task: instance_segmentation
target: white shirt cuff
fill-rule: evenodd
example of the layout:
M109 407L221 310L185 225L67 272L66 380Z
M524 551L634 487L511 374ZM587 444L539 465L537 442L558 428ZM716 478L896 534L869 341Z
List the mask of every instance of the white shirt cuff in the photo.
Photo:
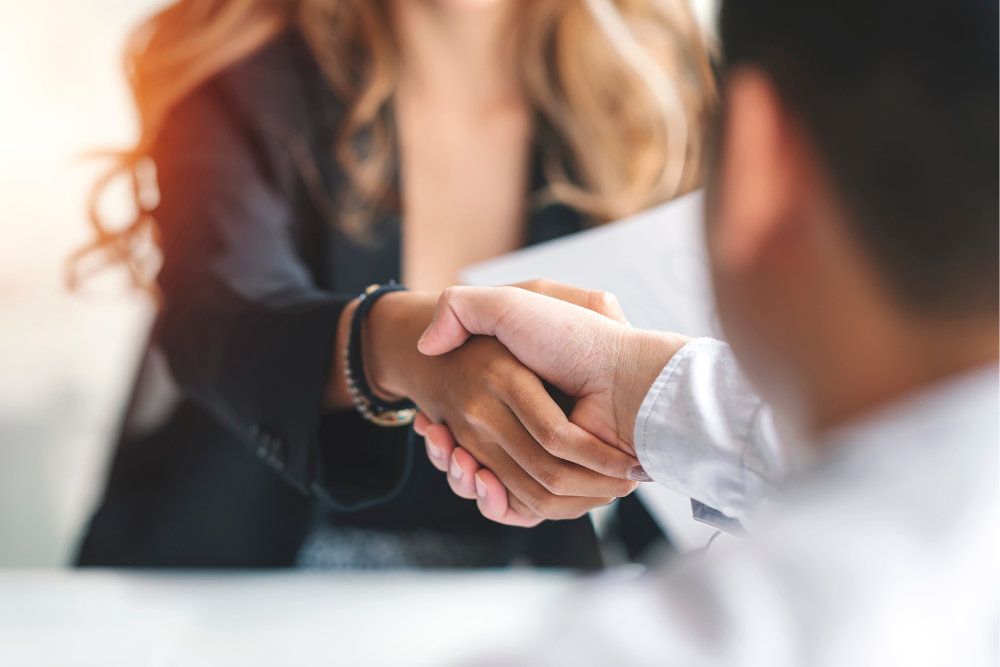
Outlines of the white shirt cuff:
M678 351L653 383L641 406L636 419L634 438L637 456L647 473L657 482L736 519L744 518L755 500L758 476L768 470L748 470L746 459L761 411L761 402L741 373L728 345L712 339L700 338L691 341Z

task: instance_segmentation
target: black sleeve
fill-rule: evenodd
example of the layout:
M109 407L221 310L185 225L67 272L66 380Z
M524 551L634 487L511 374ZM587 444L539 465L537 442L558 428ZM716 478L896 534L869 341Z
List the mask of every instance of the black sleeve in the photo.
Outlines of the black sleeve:
M297 221L291 167L272 153L226 98L224 89L211 83L194 92L170 114L151 153L156 166L161 200L155 212L164 259L158 281L164 299L155 334L169 359L172 372L184 391L251 447L258 456L304 492L319 491L328 498L337 496L336 483L346 485L352 503L371 501L370 496L388 493L401 482L404 453L397 436L377 453L382 457L373 463L357 457L357 444L327 435L321 448L321 424L333 419L355 423L357 415L323 415L323 402L339 316L354 295L331 294L318 288L295 243L301 221ZM370 482L358 487L351 469L363 470ZM355 436L364 437L365 426L355 424Z

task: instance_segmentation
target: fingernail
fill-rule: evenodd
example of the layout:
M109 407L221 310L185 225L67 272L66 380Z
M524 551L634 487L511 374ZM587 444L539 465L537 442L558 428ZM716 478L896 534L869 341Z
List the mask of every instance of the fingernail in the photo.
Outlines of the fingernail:
M477 472L475 479L477 494L481 499L485 499L487 494L487 488L486 484L482 481Z
M425 443L427 447L430 454L435 458L440 459L443 454L442 450L433 444L428 437L425 436Z
M636 465L629 468L627 472L627 477L629 480L643 482L652 482L653 480L646 472L641 465Z
M462 478L463 472L453 454L451 461L450 468L450 472L451 476L457 480Z
M418 340L418 341L417 345L420 346L426 339L429 333L430 329L430 327L428 327L423 333Z

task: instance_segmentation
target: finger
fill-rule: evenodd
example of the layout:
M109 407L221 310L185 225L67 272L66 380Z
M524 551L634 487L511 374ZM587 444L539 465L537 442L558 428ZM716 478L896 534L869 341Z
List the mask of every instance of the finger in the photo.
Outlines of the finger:
M474 481L479 509L486 518L503 524L524 527L531 527L540 523L544 520L517 500L517 504L521 507L520 512L509 506L507 490L492 472L485 468L474 469L478 465L468 465L474 459L459 446L455 451L455 458L462 469L462 479L470 478ZM461 481L450 482L454 491ZM465 498L463 486L461 495Z
M530 520L536 518L542 519L536 512L529 507L513 493L508 491L507 496L508 508L508 512L512 511L515 512L525 519Z
M503 448L496 444L477 444L472 437L466 438L460 435L464 445L482 466L491 470L508 490L508 502L512 507L519 508L513 496L538 516L547 519L562 519L577 518L595 507L604 505L612 501L614 497L565 496L553 494L523 469ZM575 466L577 470L593 475L598 474ZM623 481L604 478L619 483ZM558 462L564 465L573 466L565 462ZM535 443L534 448L541 450ZM516 421L511 414L510 419ZM545 456L551 456L542 451Z
M505 314L525 300L525 290L509 287L450 287L442 292L430 324L418 341L418 350L425 355L433 356L442 354L461 346L473 334L493 336L497 334L497 328ZM541 295L535 295L535 299L548 300Z
M499 522L507 525L530 528L536 526L546 520L540 516L533 519L526 518L516 512L512 509L508 509L507 513L504 516Z
M507 494L507 490L491 471L486 468L481 468L475 475L477 495L477 503L482 514L493 521L502 521L509 508Z
M554 298L583 307L625 324L629 323L616 297L608 292L567 285L545 279L538 279L511 285L515 287Z
M558 496L550 493L539 484L530 478L525 479L514 474L508 483L500 477L502 483L508 488L508 515L512 510L524 518L532 520L536 517L553 520L576 519L592 509L606 505L613 501L613 497L590 497Z
M456 303L461 303L460 290L467 289L453 287L445 290L440 297L431 322L418 341L418 349L421 353L432 356L442 354L461 346L473 333L477 333L471 322L463 322L455 311ZM485 323L481 328L483 334L493 330L500 313L484 301L479 304L486 309L480 314ZM491 319L494 326L489 326Z
M632 463L623 467L621 478L611 477L555 456L546 451L525 428L520 419L505 405L479 418L470 415L466 418L478 422L478 431L492 434L500 445L520 468L549 492L558 496L601 497L618 497L627 495L633 491L637 483L624 478L630 466L638 465L638 461L587 434L588 440L576 447L567 444L566 450L584 459L591 455L583 451L591 446L600 447L608 457L604 461L610 461L614 456L623 457ZM549 403L565 422L565 417L539 383L541 394L536 400ZM496 468L479 459L481 463L497 472ZM586 433L578 427L571 425L577 432ZM508 487L507 480L500 477Z
M460 447L456 447L451 456L447 478L450 486L455 494L467 499L477 499L477 494L475 479L475 474L479 469L479 464L466 450Z
M447 473L452 453L456 444L449 429L443 424L432 424L425 430L425 446L431 463L439 470Z
M427 427L434 423L428 418L424 412L418 412L413 421L413 430L420 436L425 436L426 434Z
M482 514L487 518L502 524L524 527L531 527L539 524L544 520L525 506L525 514L521 514L508 504L508 494L506 489L491 471L482 467L476 474L476 481L478 497L477 504Z
M616 447L608 444L569 420L562 410L548 394L541 380L523 367L508 376L498 387L499 398L507 405L532 438L554 457L577 464L602 475L627 480L629 470L640 464L636 458ZM575 495L612 495L617 492L628 494L635 488L626 483L613 488L602 486L594 494L579 493Z

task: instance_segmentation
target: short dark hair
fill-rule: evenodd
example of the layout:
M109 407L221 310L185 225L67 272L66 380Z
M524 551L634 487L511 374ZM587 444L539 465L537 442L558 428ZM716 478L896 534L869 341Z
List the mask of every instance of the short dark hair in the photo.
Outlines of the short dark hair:
M998 3L994 0L723 0L719 24L725 71L745 64L761 68L774 82L785 104L803 121L855 223L857 234L905 305L925 313L997 311L1000 295L998 271L1000 212L998 133Z

